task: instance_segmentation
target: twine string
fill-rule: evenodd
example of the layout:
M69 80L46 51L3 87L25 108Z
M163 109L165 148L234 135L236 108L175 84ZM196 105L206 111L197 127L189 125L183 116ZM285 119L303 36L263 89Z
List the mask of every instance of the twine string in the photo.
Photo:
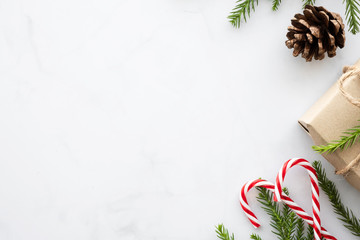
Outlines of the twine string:
M341 170L336 171L336 174L339 175L345 175L352 169L360 162L360 153L356 158L349 163L346 167Z
M339 80L339 88L343 96L351 103L356 106L360 108L360 99L356 98L355 98L344 89L344 82L352 77L355 78L360 78L360 69L354 66L345 66L343 69L343 73L344 73Z
M338 85L339 85L339 89L343 96L352 104L360 108L360 99L356 98L355 98L344 89L344 82L349 79L352 78L360 78L360 69L354 66L345 66L343 69L343 73L344 73L339 80ZM360 161L360 152L359 155L354 159L344 168L340 170L336 171L336 174L341 175L345 175L355 167Z

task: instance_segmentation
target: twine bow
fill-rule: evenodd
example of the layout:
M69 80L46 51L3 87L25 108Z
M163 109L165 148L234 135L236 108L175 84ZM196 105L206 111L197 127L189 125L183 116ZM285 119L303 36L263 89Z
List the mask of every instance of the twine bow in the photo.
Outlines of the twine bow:
M360 78L360 69L355 66L345 66L343 69L343 73L344 73L339 80L338 85L339 83L339 89L344 97L352 104L360 108L360 100L359 98L355 98L344 89L344 82L352 77L355 78ZM336 174L340 175L344 175L348 173L352 168L360 162L360 152L359 155L353 160L344 168L341 170L336 171Z

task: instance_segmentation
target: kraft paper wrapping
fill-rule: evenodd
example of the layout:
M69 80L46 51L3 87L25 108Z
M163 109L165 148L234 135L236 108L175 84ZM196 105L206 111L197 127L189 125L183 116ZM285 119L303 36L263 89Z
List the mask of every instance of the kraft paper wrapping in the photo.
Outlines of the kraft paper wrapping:
M339 89L338 81L299 119L300 125L306 130L313 140L315 145L323 145L338 139L342 136L344 131L360 124L360 108L350 103L342 94ZM338 150L330 154L323 154L323 157L329 161L334 166L336 170L340 170L346 167L351 161L357 157L360 152L360 144L359 140L351 147L344 151ZM356 98L360 98L360 78L352 77L344 82L344 89L354 97ZM348 182L360 191L360 168L359 164L344 176ZM360 69L360 60L354 65Z

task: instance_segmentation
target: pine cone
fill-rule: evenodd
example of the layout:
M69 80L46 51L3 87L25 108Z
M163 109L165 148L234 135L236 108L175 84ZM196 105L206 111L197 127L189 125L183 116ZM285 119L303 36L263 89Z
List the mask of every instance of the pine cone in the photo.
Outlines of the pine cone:
M302 57L306 59L307 63L311 61L313 57L317 60L322 60L325 56L326 51L330 58L335 56L337 47L343 48L345 43L345 38L344 25L341 17L339 14L331 12L322 7L307 5L303 12L305 14L296 14L291 21L292 25L288 27L288 29L286 45L289 49L294 48L293 54L295 57L302 53Z

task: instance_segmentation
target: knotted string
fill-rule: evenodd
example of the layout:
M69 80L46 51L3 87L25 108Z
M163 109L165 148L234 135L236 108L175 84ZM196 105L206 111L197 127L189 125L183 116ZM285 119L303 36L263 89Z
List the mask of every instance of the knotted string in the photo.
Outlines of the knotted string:
M360 99L355 98L345 91L344 86L344 82L352 77L355 78L360 78L360 69L355 66L345 66L343 69L343 73L344 73L339 80L338 85L339 83L339 89L344 97L352 104L360 108ZM339 175L344 175L346 174L357 165L360 161L360 152L359 155L347 165L344 169L335 172Z
M343 73L344 73L339 80L339 88L343 96L351 103L356 106L360 108L360 99L355 98L345 91L344 86L343 86L345 81L349 79L351 77L356 78L360 77L360 69L354 66L345 66L343 69Z

